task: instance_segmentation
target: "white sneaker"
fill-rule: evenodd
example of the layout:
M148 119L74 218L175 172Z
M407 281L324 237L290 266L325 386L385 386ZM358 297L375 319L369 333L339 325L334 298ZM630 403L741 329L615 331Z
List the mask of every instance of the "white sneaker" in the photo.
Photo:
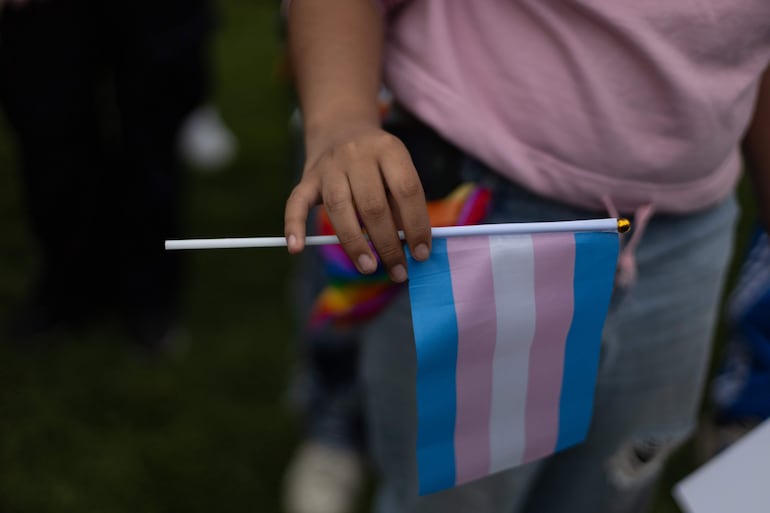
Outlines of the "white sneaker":
M310 441L301 446L295 454L286 473L284 487L284 507L287 513L352 513L363 484L363 465L360 455L353 450L335 447L317 442Z
M215 171L223 169L232 163L236 156L238 148L236 137L225 124L215 106L211 105L204 105L193 111L184 122L178 136L179 151L186 164L196 170L207 171Z

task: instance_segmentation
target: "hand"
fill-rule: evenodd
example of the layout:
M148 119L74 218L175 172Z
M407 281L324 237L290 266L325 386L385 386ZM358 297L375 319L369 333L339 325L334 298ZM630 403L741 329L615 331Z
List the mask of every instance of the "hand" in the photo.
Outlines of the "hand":
M422 185L406 148L400 140L376 126L364 123L347 125L343 130L317 138L308 137L308 157L301 181L294 189L287 201L285 213L285 230L289 251L294 254L304 249L305 227L310 208L322 201L343 248L361 273L368 274L377 269L376 259L361 230L359 218L363 223L376 251L393 281L402 282L407 279L406 262L403 246L397 235L397 227L403 227L411 253L418 260L428 259L431 245L430 224Z

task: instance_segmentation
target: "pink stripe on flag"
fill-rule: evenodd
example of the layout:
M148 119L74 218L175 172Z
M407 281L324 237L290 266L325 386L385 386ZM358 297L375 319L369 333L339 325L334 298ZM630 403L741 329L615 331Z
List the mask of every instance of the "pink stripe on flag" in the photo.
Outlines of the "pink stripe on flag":
M575 244L574 234L568 233L533 234L533 242L535 265L535 302L536 320L534 338L530 354L526 414L526 447L523 462L528 462L545 456L554 452L558 438L560 401L566 341L573 315Z
M456 378L455 462L456 474L456 484L467 482L489 474L490 458L490 422L494 349L496 336L496 314L491 256L488 237L460 237L447 239L447 248L458 329L458 340Z

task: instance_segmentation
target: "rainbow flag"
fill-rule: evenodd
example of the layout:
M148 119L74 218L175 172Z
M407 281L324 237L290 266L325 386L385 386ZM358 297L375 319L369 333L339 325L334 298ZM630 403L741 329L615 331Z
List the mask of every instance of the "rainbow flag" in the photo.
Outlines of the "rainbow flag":
M311 332L331 324L339 328L352 325L366 320L376 315L390 303L402 289L401 285L392 282L381 265L373 275L361 275L340 245L325 245L318 248L323 261L328 283L315 300L308 323ZM491 198L491 190L471 183L465 183L453 190L447 197L429 202L427 206L431 226L436 227L459 225L472 225L480 222L486 214ZM316 215L315 228L316 233L324 235L334 234L334 228L325 210L321 207Z
M618 252L618 234L590 232L450 238L434 240L430 259L424 263L409 259L409 286L418 364L417 378L418 428L417 454L421 495L443 490L543 457L583 441L590 425L603 325L611 295Z

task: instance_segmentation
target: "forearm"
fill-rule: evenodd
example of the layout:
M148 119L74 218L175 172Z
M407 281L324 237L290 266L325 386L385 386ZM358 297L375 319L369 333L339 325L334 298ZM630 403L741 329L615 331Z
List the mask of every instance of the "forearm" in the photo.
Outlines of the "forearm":
M419 260L427 259L430 251L431 233L423 189L407 149L401 141L381 129L377 105L377 95L380 85L384 27L382 15L373 0L293 0L289 14L289 34L291 51L304 119L306 160L302 178L290 195L285 210L285 231L289 252L296 253L303 250L308 213L313 206L322 201L345 252L361 273L369 274L377 270L377 256L395 282L407 280L405 252L396 232L401 224L412 255ZM368 242L361 229L362 222L366 230ZM378 253L375 257L369 241Z
M760 218L766 230L770 231L770 69L764 75L752 122L746 136L744 146L748 170L757 201L757 205Z
M379 122L376 99L380 83L383 24L382 15L372 0L293 0L289 14L289 32L291 55L304 119L308 159L312 159L322 152L325 138L332 135L337 127L366 124L376 126Z

